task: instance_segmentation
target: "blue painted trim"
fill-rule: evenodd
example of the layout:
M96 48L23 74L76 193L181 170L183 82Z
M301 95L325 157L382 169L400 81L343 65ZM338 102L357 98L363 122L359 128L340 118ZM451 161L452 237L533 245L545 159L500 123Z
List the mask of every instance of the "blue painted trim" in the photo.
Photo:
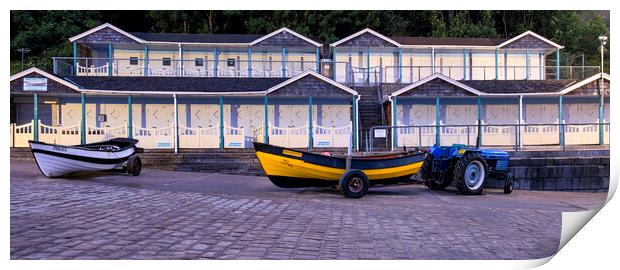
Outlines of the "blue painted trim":
M184 62L185 64L183 57L184 52L183 49L182 45L179 45L179 54L180 70L180 74L182 77L184 66Z
M466 80L467 76L467 50L465 49L463 49L463 80Z
M223 108L223 97L220 96L219 101L219 117L220 141L220 149L223 149L224 147L224 132L223 113L224 115Z
M495 49L495 80L498 80L499 76L499 60L498 49Z
M146 105L147 104L143 103L141 105L141 126L142 128L146 128Z
M557 49L556 54L556 79L560 80L560 49Z
M309 141L308 148L311 149L313 148L313 110L312 108L313 104L312 100L312 96L309 96L308 98L309 110Z
M95 103L95 125L96 127L100 127L100 123L97 118L97 115L101 114L101 105L100 101L96 100Z
M508 70L507 66L508 58L508 53L506 52L504 52L504 80L507 80L508 76Z
M431 71L431 75L435 73L435 61L434 52L434 48L431 48L430 52L431 64L432 69Z
M441 145L440 142L440 122L441 118L440 107L440 97L438 96L436 96L436 145Z
M73 43L73 75L76 76L77 76L77 45L74 41Z
M480 147L482 144L482 128L481 124L482 116L482 105L481 98L479 95L477 98L477 109L478 131L478 135L477 142Z
M218 77L218 53L217 48L214 48L214 57L213 55L214 61L214 72L213 77Z
M403 57L402 48L399 48L399 71L398 80L401 84L402 82L402 77L403 61Z
M333 51L333 62L332 66L333 80L336 81L336 58L337 60L336 55L336 49L334 46ZM345 76L346 78L346 75Z
M559 109L558 113L559 127L560 145L563 146L565 145L564 139L564 135L563 116L563 97L561 94L559 97Z
M526 80L529 80L530 78L530 65L529 52L526 48L525 53L526 61Z
M469 51L469 80L473 80L473 54L471 48Z
M397 126L397 97L394 97L392 107L393 105L392 112L392 124L393 126ZM392 129L392 144L394 148L398 147L398 142L397 129L393 128L395 129ZM374 134L371 134L371 136L374 136Z
M108 76L112 77L111 76L113 75L112 71L113 55L113 47L111 43L109 43L108 46Z
M132 138L133 136L133 102L132 97L130 94L127 99L128 109L128 138Z
M33 112L34 120L33 129L34 137L34 141L38 141L39 135L38 123L39 119L38 114L38 95L39 94L35 93L33 95L33 106L34 104Z
M281 59L282 67L282 77L285 78L286 78L286 48L283 47L282 50L282 61Z
M252 47L248 48L248 77L251 78L252 76Z
M147 76L148 76L149 66L149 49L148 45L145 45L144 50L144 74L142 75Z
M192 127L191 122L191 103L185 103L186 124L186 126L191 128ZM177 96L177 102L179 101Z
M264 143L269 143L269 136L268 127L269 129L268 120L268 98L266 95L264 98Z
M543 54L541 53L539 53L539 60L538 64L539 74L539 79L542 80L547 78L544 78L543 65Z
M369 47L367 50L367 82L369 85L370 81L370 52L371 54L370 49Z
M85 144L86 142L86 115L85 98L85 94L83 93L81 93L81 144Z
M319 75L321 73L320 60L319 52L319 48L317 48L319 47L315 48L316 62L316 71Z

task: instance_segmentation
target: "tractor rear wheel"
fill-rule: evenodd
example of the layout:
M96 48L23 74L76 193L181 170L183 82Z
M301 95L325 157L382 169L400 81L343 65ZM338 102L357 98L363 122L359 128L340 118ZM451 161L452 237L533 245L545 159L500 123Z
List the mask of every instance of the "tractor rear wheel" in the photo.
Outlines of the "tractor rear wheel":
M462 158L457 161L454 170L454 178L458 193L466 195L478 195L482 193L488 174L488 165L480 153L474 152L467 152Z

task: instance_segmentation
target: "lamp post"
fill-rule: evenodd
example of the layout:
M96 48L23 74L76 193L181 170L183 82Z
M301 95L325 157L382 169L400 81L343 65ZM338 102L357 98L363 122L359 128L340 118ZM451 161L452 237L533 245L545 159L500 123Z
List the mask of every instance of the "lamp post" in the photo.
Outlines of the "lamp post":
M17 51L21 53L21 69L23 72L24 68L24 55L32 50L29 48L19 48Z
M603 144L604 133L603 129L604 105L604 76L603 78L604 70L604 54L606 42L608 38L604 35L599 36L600 46L599 50L600 50L601 61L600 72L600 85L599 89L600 93L599 118L599 144Z

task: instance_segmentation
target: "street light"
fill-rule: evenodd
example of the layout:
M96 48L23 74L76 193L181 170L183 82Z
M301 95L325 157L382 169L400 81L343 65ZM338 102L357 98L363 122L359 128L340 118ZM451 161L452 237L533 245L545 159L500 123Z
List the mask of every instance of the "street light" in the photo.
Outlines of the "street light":
M23 72L24 68L24 55L32 50L29 48L19 48L17 51L21 53L21 69Z
M600 71L601 69L600 77L601 75L600 88L600 95L599 118L599 127L600 131L599 144L603 144L603 131L604 103L604 80L603 76L604 72L604 53L605 49L604 47L608 38L605 36L601 35L600 37L599 35L600 47L601 64Z

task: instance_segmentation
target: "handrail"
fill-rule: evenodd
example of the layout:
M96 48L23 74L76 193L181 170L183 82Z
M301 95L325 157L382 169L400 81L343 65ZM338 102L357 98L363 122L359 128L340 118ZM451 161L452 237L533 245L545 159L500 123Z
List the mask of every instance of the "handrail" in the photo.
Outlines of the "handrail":
M371 127L368 133L370 144L370 152L374 152L373 145L374 131L377 129L391 130L391 134L393 134L394 130L405 129L418 129L418 134L422 134L421 129L427 129L432 130L428 134L436 135L436 130L438 127L440 131L449 128L466 128L469 140L469 135L477 135L478 131L477 128L480 127L482 131L482 134L489 133L488 130L493 127L502 128L507 128L512 127L515 131L515 144L503 145L513 147L517 150L521 147L522 142L521 133L532 133L543 132L547 133L554 132L558 132L558 137L566 138L567 127L579 126L581 127L585 126L590 127L595 126L594 132L599 132L599 126L602 126L606 131L609 130L610 123L606 122L601 123L595 122L597 123L540 123L530 124L526 123L518 124L483 124L468 125L462 124L448 125L444 124L436 125L412 125L382 126L377 126ZM557 145L561 146L564 151L566 143L562 144L563 138ZM552 128L548 130L538 130L541 128L550 127ZM440 134L447 134L444 132L440 132ZM385 136L388 136L387 131ZM395 144L392 141L392 146Z

